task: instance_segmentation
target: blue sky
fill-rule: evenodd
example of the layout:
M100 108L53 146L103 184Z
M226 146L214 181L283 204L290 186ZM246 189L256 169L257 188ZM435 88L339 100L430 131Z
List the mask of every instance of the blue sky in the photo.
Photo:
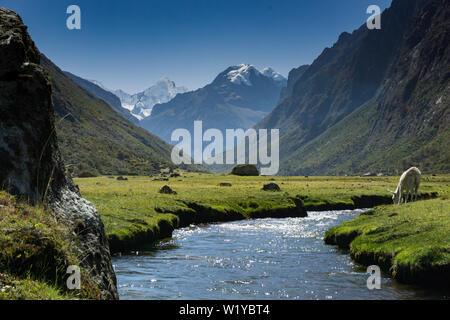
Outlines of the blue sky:
M193 89L201 87L212 81L216 75L230 65L248 63L260 68L269 66L286 76L290 69L310 63L327 47L331 47L342 31L352 32L367 20L366 8L373 4L379 5L382 10L389 6L392 0L295 0L182 0L129 0L125 1L97 0L0 0L0 5L17 11L22 17L39 49L61 68L88 79L94 79L113 89L120 88L130 93L135 93L148 87L163 76L167 76L178 84ZM67 30L66 25L66 8L73 3L81 7L82 30Z

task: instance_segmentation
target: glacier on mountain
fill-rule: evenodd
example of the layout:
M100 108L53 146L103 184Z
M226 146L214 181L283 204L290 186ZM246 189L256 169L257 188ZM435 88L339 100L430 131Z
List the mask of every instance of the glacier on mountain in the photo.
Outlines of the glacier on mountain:
M284 83L287 81L285 77L283 77L280 73L276 72L270 67L266 67L261 71L254 66L250 64L241 64L233 67L232 66L232 70L228 72L227 77L232 83L240 85L243 84L248 86L252 85L250 78L252 73L258 76L264 76L272 79L277 82Z

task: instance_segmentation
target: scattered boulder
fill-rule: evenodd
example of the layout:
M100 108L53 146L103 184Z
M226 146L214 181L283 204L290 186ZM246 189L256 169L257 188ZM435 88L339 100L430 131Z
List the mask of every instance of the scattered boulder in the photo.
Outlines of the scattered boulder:
M128 178L121 176L120 176L116 178L116 180L123 181L127 181L128 179Z
M171 172L170 177L180 177L180 174L175 172L173 173L172 174Z
M399 214L395 212L388 215L388 217L391 217L396 216Z
M265 184L262 189L262 190L267 191L281 191L280 187L277 184L273 183L268 183L270 184Z
M256 166L254 165L248 164L244 164L242 165L238 165L233 168L231 172L232 175L245 176L259 176L259 172Z
M156 178L151 181L169 181L169 179L167 178L161 177L163 178Z
M159 193L166 194L177 194L177 192L176 192L169 187L170 186L164 185L159 191Z
M224 187L230 187L233 185L230 183L223 182L219 184L219 186Z

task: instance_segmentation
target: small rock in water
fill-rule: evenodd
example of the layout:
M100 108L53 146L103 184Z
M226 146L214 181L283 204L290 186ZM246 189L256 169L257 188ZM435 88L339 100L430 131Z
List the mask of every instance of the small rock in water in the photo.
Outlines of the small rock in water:
M169 187L170 186L164 185L159 191L159 193L166 194L177 194L177 192L176 192Z
M281 191L280 187L277 184L273 183L268 183L270 184L265 184L262 189L262 190L267 191Z

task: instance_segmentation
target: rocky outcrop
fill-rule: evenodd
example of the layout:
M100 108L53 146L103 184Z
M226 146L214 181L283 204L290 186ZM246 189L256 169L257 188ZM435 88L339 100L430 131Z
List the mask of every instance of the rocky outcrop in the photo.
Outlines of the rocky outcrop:
M249 164L245 164L243 165L237 165L232 169L231 173L232 175L245 176L259 176L259 172L256 166L254 165Z
M263 188L262 189L262 190L267 191L281 191L280 187L276 184L274 183L270 183L268 184L264 184Z
M93 205L81 197L78 189L66 175L65 168L58 147L55 131L54 111L51 97L52 91L51 83L45 71L40 65L40 54L21 19L15 12L0 7L0 109L2 115L0 119L0 187L34 204L47 203L60 221L69 227L79 231L77 245L84 268L90 271L90 276L98 285L104 299L117 299L116 278L111 262L109 248L100 216Z

